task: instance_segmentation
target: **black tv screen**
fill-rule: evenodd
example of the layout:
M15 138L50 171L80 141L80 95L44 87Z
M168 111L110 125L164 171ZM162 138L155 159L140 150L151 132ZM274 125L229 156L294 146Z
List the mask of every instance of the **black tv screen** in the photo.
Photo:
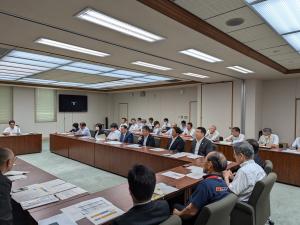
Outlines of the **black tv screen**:
M87 96L77 95L66 95L60 94L59 97L59 112L87 112Z

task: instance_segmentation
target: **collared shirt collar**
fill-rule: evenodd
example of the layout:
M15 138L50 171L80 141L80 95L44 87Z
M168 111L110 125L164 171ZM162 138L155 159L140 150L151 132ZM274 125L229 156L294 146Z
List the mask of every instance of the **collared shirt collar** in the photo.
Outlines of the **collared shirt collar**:
M242 167L252 163L255 163L253 159L249 159L251 160L248 160L240 164L240 167Z
M138 206L147 204L151 202L151 199L145 202L139 203L134 203L134 206Z

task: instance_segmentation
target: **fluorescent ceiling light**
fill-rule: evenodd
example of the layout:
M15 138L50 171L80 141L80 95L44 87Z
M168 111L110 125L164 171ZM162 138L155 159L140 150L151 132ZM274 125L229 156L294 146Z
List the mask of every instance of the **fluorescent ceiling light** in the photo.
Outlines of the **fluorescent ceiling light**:
M296 51L300 52L300 32L295 32L297 33L294 33L283 35L283 37Z
M16 80L20 78L17 77L5 76L1 76L0 74L0 80Z
M233 70L234 70L238 72L247 74L248 73L254 73L254 72L245 68L238 66L231 66L226 68Z
M20 72L35 73L40 72L40 71L28 69L22 68L12 67L4 66L0 65L0 70L6 70L10 71L15 72L15 71Z
M22 58L19 58L6 56L1 59L6 62L10 62L22 64L28 65L39 66L43 67L54 68L59 66L59 64L57 64L46 62L31 60L26 59Z
M50 84L55 83L58 81L48 80L39 79L29 78L24 78L20 80L19 81L31 83L44 84Z
M153 82L157 82L157 80L150 79L144 78L134 78L135 81L148 82L146 83L150 82L148 83Z
M102 72L108 72L116 69L113 68L102 66L97 65L93 64L86 63L80 62L76 62L69 65L70 66L77 67L87 69L94 70Z
M25 76L32 75L32 73L22 72L8 70L0 69L0 73L10 74L15 75L24 75Z
M130 76L131 77L138 77L145 76L148 74L134 72L130 71L122 70L118 70L111 72L115 74Z
M300 0L275 0L259 1L255 2L247 0L248 3L252 3L251 6L281 35L287 33L298 31L300 30Z
M44 38L41 38L35 41L37 43L46 45L59 48L68 50L78 52L95 56L101 57L105 57L111 55L109 54L98 51L93 50L81 47L56 41Z
M134 61L136 62L132 62L132 64L146 67L159 70L164 70L164 71L168 70L172 70L172 68L165 67L153 64L151 64L146 62L138 61Z
M6 66L16 68L21 68L34 70L43 71L47 70L50 68L35 66L22 64L14 63L10 62L0 61L0 66Z
M149 75L151 76L146 76L145 78L154 80L161 81L172 80L169 78L159 76Z
M194 49L186 49L188 50L184 50L180 51L180 53L196 58L212 63L224 61L220 59L207 54Z
M182 74L185 75L199 78L209 78L209 76L202 75L194 73L187 72Z
M31 53L19 51L14 50L14 51L11 52L6 56L10 56L18 58L29 59L37 61L39 61L51 63L63 65L64 64L70 63L73 61L69 60L63 59L55 57L42 55L38 54Z
M56 69L71 71L74 72L82 73L93 74L97 74L100 72L98 71L92 70L80 68L78 67L67 66L63 66Z
M120 78L130 78L130 76L125 75L121 75L113 73L103 73L99 75L109 77Z
M22 75L16 75L8 74L0 72L0 76L14 77L19 78L25 77Z
M80 12L77 16L77 18L88 21L107 28L132 36L148 42L153 42L165 39L162 37L154 34L129 24L113 18L89 8L88 8Z

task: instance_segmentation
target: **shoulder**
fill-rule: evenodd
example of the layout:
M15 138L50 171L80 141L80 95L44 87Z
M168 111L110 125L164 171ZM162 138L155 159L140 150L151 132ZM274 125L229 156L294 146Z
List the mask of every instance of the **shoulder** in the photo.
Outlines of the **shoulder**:
M162 211L168 211L168 212L170 211L168 202L164 200L157 200L159 201L154 201L153 203L155 208L156 207L158 208Z

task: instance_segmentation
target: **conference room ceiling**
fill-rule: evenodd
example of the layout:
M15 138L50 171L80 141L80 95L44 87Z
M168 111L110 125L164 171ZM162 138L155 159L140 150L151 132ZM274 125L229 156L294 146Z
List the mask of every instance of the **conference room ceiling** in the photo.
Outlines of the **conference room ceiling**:
M9 50L17 50L68 59L74 62L82 62L95 64L113 68L117 70L126 70L169 78L169 81L103 88L107 89L129 87L150 86L156 84L168 84L177 81L214 82L229 81L236 79L270 79L294 77L300 74L286 75L236 51L183 25L135 0L108 0L104 1L88 0L46 0L42 1L34 0L21 1L17 0L0 0L0 47ZM258 25L262 22L251 10L247 9L243 1L233 0L227 0L191 1L175 1L187 9L194 9L193 13L201 14L201 18L205 18L212 24L220 29L225 31L236 38L244 38L246 44L258 50L264 54L286 63L290 60L290 54L295 54L287 45L279 46L283 40L277 40L276 34L264 24ZM90 8L160 36L165 39L150 43L125 34L76 18L77 14L86 8ZM88 84L94 84L119 80L111 77L73 72L55 69L30 76L30 78L53 80L59 82L70 82ZM99 57L44 45L34 42L41 37L110 54L106 57ZM240 8L245 11L236 10L237 15L241 14L247 17L243 29L235 30L224 27L224 19L231 17L224 12ZM215 63L210 63L179 53L180 51L192 48L223 60ZM171 68L171 70L159 70L132 64L136 60ZM255 73L244 74L225 68L237 65L253 71ZM263 49L259 47L264 41L269 40L273 43L273 37L276 44L273 49ZM260 36L259 40L253 40L252 34L245 33L249 26ZM185 75L182 73L194 73L210 77L203 79ZM216 4L215 8L209 9L213 4ZM286 54L276 54L280 51ZM291 69L293 63L289 63ZM218 18L220 13L224 13Z

